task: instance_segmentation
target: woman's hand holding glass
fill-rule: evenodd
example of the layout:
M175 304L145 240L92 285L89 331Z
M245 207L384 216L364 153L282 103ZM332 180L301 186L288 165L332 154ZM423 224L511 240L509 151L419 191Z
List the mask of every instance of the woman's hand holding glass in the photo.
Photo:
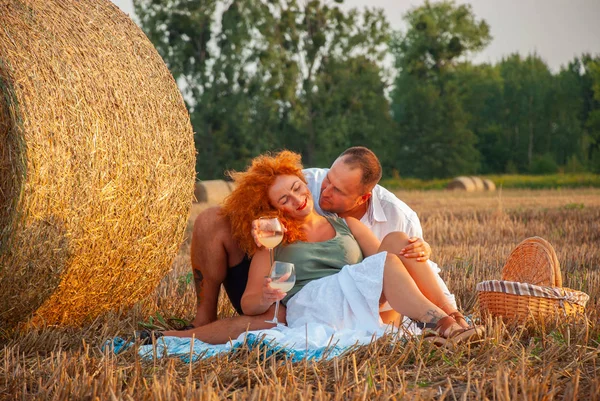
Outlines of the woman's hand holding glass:
M286 293L292 289L296 281L296 277L294 264L285 262L276 261L272 264L270 277L265 278L265 285L263 289L263 299L267 301L274 299L276 306L273 319L265 322L279 324L278 317L279 301L285 297Z
M261 304L269 307L276 302L281 300L286 296L286 292L285 292L280 289L276 287L272 287L270 284L274 280L269 277L265 277L263 282L263 286L262 299Z

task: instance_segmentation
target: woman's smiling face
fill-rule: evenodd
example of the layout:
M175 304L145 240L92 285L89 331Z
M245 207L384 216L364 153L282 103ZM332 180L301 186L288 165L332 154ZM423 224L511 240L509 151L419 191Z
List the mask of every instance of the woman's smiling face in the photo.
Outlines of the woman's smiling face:
M276 177L274 182L269 189L268 194L270 203L277 209L281 211L287 216L294 218L301 218L307 216L313 210L313 200L310 192L307 186L299 177L292 175L281 175Z

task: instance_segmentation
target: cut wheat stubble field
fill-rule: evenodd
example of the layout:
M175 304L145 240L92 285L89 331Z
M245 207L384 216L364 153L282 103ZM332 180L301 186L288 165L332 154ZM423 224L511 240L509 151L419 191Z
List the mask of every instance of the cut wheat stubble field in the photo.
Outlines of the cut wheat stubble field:
M480 280L499 279L502 266L512 249L524 238L537 235L547 239L555 248L562 270L564 286L583 291L590 295L585 319L562 323L555 327L508 328L499 323L488 325L488 337L478 345L439 349L411 338L407 343L388 336L331 361L291 363L283 358L267 357L259 350L242 349L234 353L189 364L173 359L141 361L133 349L117 356L100 350L105 339L118 335L130 335L140 322L177 326L172 317L191 319L194 307L195 296L189 273L189 238L182 245L171 272L162 281L154 294L126 313L104 315L80 329L46 329L25 333L1 332L0 399L123 399L127 400L200 399L298 399L434 399L505 400L600 399L600 376L597 372L600 338L598 304L600 289L600 189L583 190L507 190L494 193L426 192L398 192L398 196L419 213L426 238L434 250L432 259L443 267L443 276L462 309L477 316L475 286ZM233 312L227 300L221 299L220 317L231 316ZM195 216L209 205L201 204L193 207L188 226L188 233Z

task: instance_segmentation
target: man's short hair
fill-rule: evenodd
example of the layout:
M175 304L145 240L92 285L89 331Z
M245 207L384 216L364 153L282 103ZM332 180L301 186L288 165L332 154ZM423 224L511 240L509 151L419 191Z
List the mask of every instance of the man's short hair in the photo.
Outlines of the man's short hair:
M382 176L382 170L381 165L376 155L368 148L360 146L356 146L347 149L339 156L345 164L349 165L354 168L360 168L362 171L361 183L365 189L365 192L370 192L377 183L378 183Z

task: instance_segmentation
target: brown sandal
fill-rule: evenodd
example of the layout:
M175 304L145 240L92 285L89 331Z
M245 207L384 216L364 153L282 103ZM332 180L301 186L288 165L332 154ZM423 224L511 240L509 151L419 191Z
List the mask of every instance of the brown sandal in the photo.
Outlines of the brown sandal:
M457 329L450 331L453 325L457 323L454 317L449 315L439 320L433 330L428 333L424 333L424 339L431 342L436 345L441 346L450 344L467 343L481 339L484 334L484 328L480 326Z
M450 313L447 315L450 316L454 318L457 324L458 323L461 327L465 328L462 323L463 321L466 326L469 326L464 316L461 312L457 311Z

